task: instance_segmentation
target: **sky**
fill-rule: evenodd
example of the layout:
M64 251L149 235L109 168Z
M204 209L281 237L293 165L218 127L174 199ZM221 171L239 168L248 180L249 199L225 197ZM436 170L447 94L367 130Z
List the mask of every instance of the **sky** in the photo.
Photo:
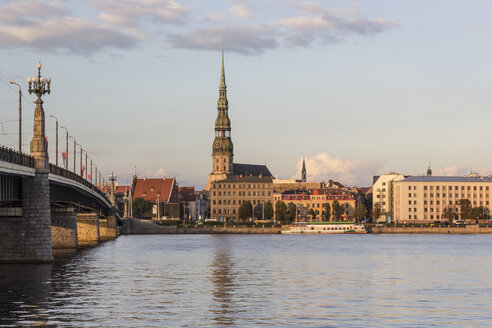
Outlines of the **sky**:
M492 173L492 153L487 149L491 138L492 78L492 22L489 17L492 7L491 1L416 0L410 1L378 0L365 1L225 0L189 1L167 0L115 0L83 1L0 0L0 144L14 149L18 148L18 88L7 83L12 80L21 84L23 92L23 148L27 151L32 133L34 95L28 95L26 77L35 76L37 60L42 62L42 75L52 79L51 94L44 97L50 160L55 161L55 122L48 114L53 113L83 147L106 177L114 170L120 184L127 184L136 166L138 177L176 177L179 185L203 187L211 170L211 157L218 92L222 43L225 51L225 65L235 162L267 165L276 178L300 178L302 156L306 157L308 181L336 180L348 185L369 186L373 176L392 171L413 175L424 174L430 161L435 175L462 175L472 171L487 175ZM65 149L65 131L60 129L60 152ZM70 139L69 157L73 146Z

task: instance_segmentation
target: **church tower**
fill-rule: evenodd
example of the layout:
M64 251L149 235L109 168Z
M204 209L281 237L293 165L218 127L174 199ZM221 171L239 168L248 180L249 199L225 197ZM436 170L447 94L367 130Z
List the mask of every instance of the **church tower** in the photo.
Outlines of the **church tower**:
M233 170L233 144L231 138L231 123L228 114L228 104L225 78L224 63L224 53L222 50L222 64L219 89L219 97L217 105L217 117L215 123L215 139L213 143L212 157L213 163L212 172L215 174L230 174Z
M210 183L214 181L225 179L228 174L233 174L233 144L231 138L231 123L228 114L228 107L227 90L225 78L224 59L224 53L222 50L222 63L219 88L219 96L217 104L217 117L215 121L215 138L212 147L212 172L209 177L205 190L209 190Z

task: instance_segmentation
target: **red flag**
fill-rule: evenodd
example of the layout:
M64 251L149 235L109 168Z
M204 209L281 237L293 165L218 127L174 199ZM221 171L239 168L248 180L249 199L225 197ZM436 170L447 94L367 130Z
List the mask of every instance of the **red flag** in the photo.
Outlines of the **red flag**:
M88 174L88 179L92 179L92 178L91 174Z
M63 165L66 169L67 168L67 164L66 161L67 157L67 153L66 152L62 152Z
M85 169L85 165L83 165L82 168L82 177L84 175Z

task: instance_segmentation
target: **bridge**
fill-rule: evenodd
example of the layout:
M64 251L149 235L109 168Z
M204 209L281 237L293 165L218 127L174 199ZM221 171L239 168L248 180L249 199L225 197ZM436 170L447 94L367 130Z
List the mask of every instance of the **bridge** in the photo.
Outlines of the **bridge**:
M22 153L0 146L0 263L32 263L53 261L53 249L76 249L81 246L98 244L102 240L116 239L121 220L115 208L114 196L110 200L102 191L81 175L50 163L48 156L48 143L45 136L45 115L41 96L50 92L50 80L42 78L40 72L41 66L38 62L38 78L28 79L30 93L34 93L38 96L34 115L34 134L30 144L30 155Z

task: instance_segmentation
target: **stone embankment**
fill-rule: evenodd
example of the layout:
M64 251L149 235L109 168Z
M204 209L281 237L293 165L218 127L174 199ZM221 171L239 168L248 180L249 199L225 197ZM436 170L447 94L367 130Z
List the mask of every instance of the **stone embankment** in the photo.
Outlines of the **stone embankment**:
M368 232L376 234L492 234L492 226L467 225L465 226L421 226L392 226L388 225L388 226L377 227L377 226L368 227Z
M281 229L280 227L264 227L243 227L225 226L227 227L219 226L203 226L193 227L162 226L150 221L140 220L132 218L123 220L123 225L121 229L121 234L125 235L132 234L276 234L280 233Z

